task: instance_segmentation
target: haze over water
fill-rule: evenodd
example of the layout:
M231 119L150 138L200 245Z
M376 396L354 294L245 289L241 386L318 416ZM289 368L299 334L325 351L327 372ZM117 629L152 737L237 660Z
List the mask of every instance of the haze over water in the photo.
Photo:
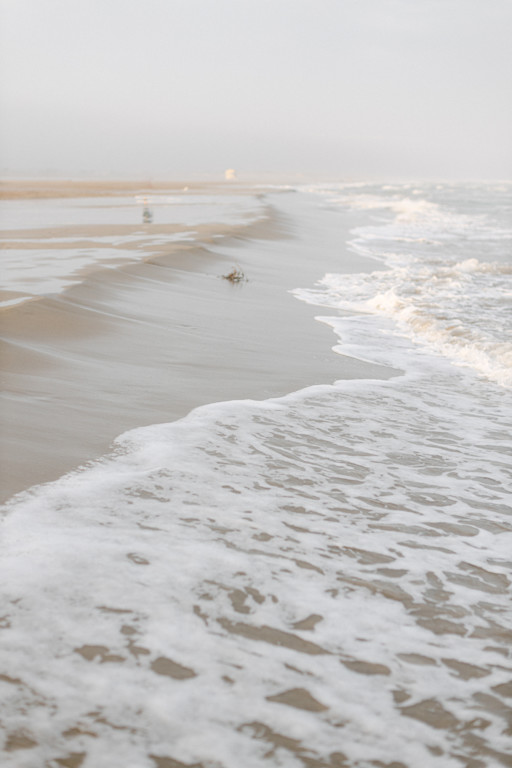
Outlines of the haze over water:
M2 267L2 420L3 505L0 517L0 763L11 768L508 768L512 751L511 467L512 443L512 248L512 104L509 98L511 3L507 0L215 0L44 0L0 0L0 136ZM243 279L233 284L224 278L233 270Z
M362 0L355 2L296 0L150 0L144 4L130 0L44 0L0 0L0 99L2 106L0 133L0 166L3 174L149 178L219 175L234 167L244 178L249 174L288 174L335 178L511 178L512 111L509 94L511 6L509 0Z

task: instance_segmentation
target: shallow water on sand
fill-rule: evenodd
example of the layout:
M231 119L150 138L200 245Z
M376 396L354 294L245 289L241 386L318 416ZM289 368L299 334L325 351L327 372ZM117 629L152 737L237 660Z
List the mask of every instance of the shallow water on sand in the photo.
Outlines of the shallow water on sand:
M114 766L234 768L265 765L307 768L453 766L475 768L510 765L512 676L510 583L512 542L510 497L512 413L510 390L421 346L385 315L369 314L324 318L339 334L341 351L403 370L390 380L340 381L265 401L235 401L204 406L178 422L134 430L118 438L113 454L52 484L33 489L11 502L3 521L1 574L6 604L0 636L7 665L0 675L5 766L31 768L62 765L101 768Z
M236 194L229 186L224 191L219 187L214 194L182 191L165 194L141 192L135 195L100 197L78 197L66 199L30 200L0 200L0 228L8 237L11 230L31 230L49 227L56 228L71 226L131 225L144 223L143 214L145 207L151 210L153 224L178 224L185 223L195 225L212 222L234 224L253 217L258 205L255 195Z
M263 205L257 195L233 194L233 190L219 190L212 194L187 193L162 194L39 200L0 200L2 292L0 296L0 308L7 308L31 299L64 292L69 287L80 283L92 269L113 267L146 259L151 252L162 251L171 243L193 241L198 237L197 229L213 224L218 228L236 227L255 221L264 215ZM151 223L145 223L143 217L144 210L150 211Z
M506 489L509 481L510 419L505 396L486 401L454 393L453 372L427 373L367 384L348 382L265 403L239 402L201 408L180 422L137 430L120 439L117 457L28 495L4 521L2 578L9 598L2 637L13 671L2 677L5 724L11 739L25 737L34 742L22 765L40 765L52 755L84 754L84 765L167 765L164 757L195 765L256 766L266 757L275 765L506 765L510 739L510 511ZM17 765L18 751L8 754L6 765Z

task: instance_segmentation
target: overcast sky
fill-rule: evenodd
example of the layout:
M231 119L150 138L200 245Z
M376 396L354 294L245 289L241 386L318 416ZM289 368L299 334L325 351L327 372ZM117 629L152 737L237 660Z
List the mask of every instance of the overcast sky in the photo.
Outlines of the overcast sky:
M0 165L3 173L40 173L183 177L222 173L227 168L236 168L240 178L251 173L302 174L326 177L512 178L512 0L0 0Z

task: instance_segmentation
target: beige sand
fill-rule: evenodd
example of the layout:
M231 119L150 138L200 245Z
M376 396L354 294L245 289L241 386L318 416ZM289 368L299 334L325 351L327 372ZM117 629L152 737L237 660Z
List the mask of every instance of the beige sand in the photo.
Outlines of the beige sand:
M10 180L0 180L0 199L31 199L87 197L100 197L130 195L143 191L148 193L153 192L178 191L183 189L196 190L219 186L205 182L156 181L126 180L71 180L53 179L23 180L8 179Z
M211 244L220 227L203 227L195 244L159 246L158 252L148 253L146 261L89 273L82 283L57 296L28 302L1 313L3 326L2 361L6 394L1 414L2 428L1 454L3 499L32 485L52 479L108 451L112 438L133 427L178 419L200 404L232 399L276 397L315 383L327 383L343 378L392 375L390 371L335 354L330 350L337 339L329 328L313 320L319 309L299 301L287 291L299 285L307 286L323 273L330 260L325 256L320 266L312 263L307 247L298 248L288 223L274 218L251 225L225 228L222 249ZM237 262L250 280L234 285L221 278ZM84 226L76 239L93 236ZM340 248L346 235L340 231Z

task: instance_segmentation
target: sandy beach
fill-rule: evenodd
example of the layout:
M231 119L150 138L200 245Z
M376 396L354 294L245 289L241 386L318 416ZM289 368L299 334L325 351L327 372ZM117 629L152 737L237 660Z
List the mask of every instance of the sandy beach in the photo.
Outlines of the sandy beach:
M511 2L372 0L357 1L251 0L121 2L117 0L0 0L0 685L0 768L512 768L512 305Z
M204 184L149 188L144 184L47 185L18 186L0 201L4 290L0 297L3 381L1 458L4 499L1 516L0 717L2 766L9 768L342 768L485 768L510 765L510 413L510 349L503 341L504 314L495 311L509 300L510 185L395 185L372 182L300 185ZM241 280L224 279L234 270Z
M286 220L271 210L257 223L229 227L213 223L192 228L194 243L165 241L185 228L154 223L145 228L161 238L157 245L145 240L139 221L131 226L76 226L4 232L4 246L20 248L63 247L84 248L100 236L104 238L141 234L128 247L145 249L143 261L87 273L79 284L56 296L41 297L1 312L3 337L1 353L6 394L2 405L2 498L38 483L54 479L83 462L104 454L115 436L133 427L180 418L197 406L223 400L276 397L312 384L331 383L335 379L387 375L383 368L333 354L334 335L326 326L314 321L314 310L287 293L293 288L310 285L326 271L339 267L348 231L315 225L299 233L292 219ZM4 199L100 196L147 192L143 184L3 184ZM247 279L235 285L224 279L237 263ZM322 254L312 263L309 255L317 243L321 244ZM352 259L352 269L364 267L363 260ZM181 183L169 189L182 190Z
M62 199L82 197L112 197L117 195L138 193L142 189L148 192L174 192L181 191L185 187L191 190L204 190L210 186L215 187L215 183L191 181L170 181L114 180L56 179L51 178L47 179L0 179L0 199L10 200L19 199Z

